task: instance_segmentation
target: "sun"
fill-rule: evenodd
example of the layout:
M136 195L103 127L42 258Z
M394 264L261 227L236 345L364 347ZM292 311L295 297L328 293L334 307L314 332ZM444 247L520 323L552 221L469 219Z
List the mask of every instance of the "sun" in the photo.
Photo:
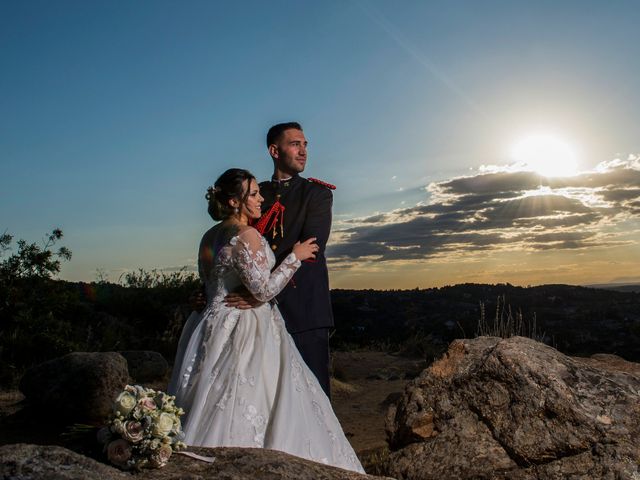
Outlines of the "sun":
M572 147L567 143L554 136L545 134L538 134L525 137L516 143L512 151L512 157L518 162L524 164L525 168L532 170L545 177L553 177L572 176L577 174L578 166L575 153Z

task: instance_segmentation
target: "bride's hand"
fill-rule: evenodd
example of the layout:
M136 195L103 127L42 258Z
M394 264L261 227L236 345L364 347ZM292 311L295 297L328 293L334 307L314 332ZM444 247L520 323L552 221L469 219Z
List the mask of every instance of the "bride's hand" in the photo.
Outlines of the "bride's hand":
M298 241L294 246L292 251L298 260L303 261L309 259L315 259L315 253L319 251L319 246L315 243L316 237L312 237L302 242Z

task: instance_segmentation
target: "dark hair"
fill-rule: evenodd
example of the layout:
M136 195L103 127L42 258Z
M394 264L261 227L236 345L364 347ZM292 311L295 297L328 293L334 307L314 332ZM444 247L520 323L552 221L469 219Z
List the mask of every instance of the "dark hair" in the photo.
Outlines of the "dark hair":
M216 181L213 186L208 188L205 196L208 201L208 212L212 219L216 221L227 219L233 213L233 209L229 204L229 200L235 198L240 200L241 204L244 204L249 194L249 189L248 187L246 193L243 188L243 183L246 179L249 188L251 181L256 178L247 170L233 168L224 172Z
M297 122L287 122L274 125L269 130L266 137L267 147L276 142L285 130L294 129L302 131L302 126Z

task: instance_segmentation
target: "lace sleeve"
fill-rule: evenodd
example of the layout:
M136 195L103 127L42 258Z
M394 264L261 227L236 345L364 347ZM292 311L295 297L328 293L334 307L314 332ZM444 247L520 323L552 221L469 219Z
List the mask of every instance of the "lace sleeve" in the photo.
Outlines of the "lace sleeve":
M293 253L288 255L273 272L270 271L269 260L261 234L253 228L249 228L236 237L232 252L233 264L243 283L255 298L262 302L267 302L276 296L286 285L300 266L300 262Z

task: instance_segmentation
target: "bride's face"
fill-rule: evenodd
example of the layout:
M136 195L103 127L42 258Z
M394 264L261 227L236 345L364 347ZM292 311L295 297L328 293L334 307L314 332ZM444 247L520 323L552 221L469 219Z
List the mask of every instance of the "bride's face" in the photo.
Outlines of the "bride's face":
M250 220L258 219L261 215L261 205L264 199L260 194L258 185L255 179L252 179L250 184L247 186L248 182L245 180L243 183L243 195L246 195L246 199L242 204L240 210L240 214ZM247 193L247 187L248 189L248 196Z

